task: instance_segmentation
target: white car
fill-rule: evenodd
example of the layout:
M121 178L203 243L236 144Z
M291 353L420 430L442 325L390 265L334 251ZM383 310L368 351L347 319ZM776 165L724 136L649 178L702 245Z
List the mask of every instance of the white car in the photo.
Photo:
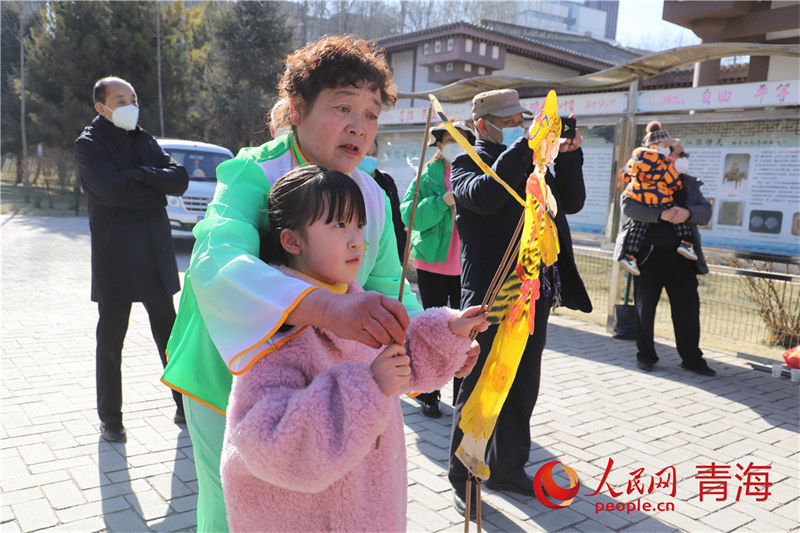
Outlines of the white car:
M185 167L190 179L188 187L182 197L167 196L168 204L166 209L174 238L193 238L192 230L195 224L203 219L208 205L213 197L216 186L216 169L219 164L234 157L232 152L224 147L208 143L174 139L159 138L157 143L180 165Z

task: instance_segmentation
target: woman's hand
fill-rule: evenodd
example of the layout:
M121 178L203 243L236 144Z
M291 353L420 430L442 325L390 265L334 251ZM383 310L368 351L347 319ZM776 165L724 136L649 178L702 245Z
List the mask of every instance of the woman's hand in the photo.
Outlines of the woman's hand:
M660 220L667 222L672 223L672 220L676 213L676 207L672 207L666 210L662 210L659 216Z
M391 344L378 355L370 366L375 380L383 394L389 397L396 393L399 389L408 383L411 371L410 366L410 359L405 353L404 347L398 344Z
M684 222L690 218L691 212L687 209L678 206L674 206L668 209L663 210L659 216L661 220L674 224L678 224Z
M463 337L470 337L472 330L483 332L488 328L489 324L487 320L488 312L480 313L480 306L474 306L459 312L457 316L448 323L449 328L453 334Z
M676 206L672 208L676 210L675 216L674 214L670 222L673 224L678 224L686 221L690 218L691 214L690 210L680 207Z
M376 348L393 343L401 344L405 341L406 333L410 321L406 310L398 300L372 291L339 295L323 290L313 290L299 303L286 319L286 323L297 325L308 325L324 327L340 337L360 342L371 347Z

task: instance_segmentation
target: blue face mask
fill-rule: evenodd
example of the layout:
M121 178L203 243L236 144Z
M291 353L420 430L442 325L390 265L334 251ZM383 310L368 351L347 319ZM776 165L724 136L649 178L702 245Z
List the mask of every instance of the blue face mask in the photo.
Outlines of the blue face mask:
M358 165L358 169L368 174L372 174L376 170L377 166L377 159L372 156L365 156L361 163Z
M509 146L515 142L516 140L525 135L525 130L521 125L516 127L506 128L503 129L503 144Z
M525 136L525 129L521 126L510 127L501 129L492 123L487 121L489 124L497 130L501 131L502 135L503 135L502 144L508 147L521 137Z

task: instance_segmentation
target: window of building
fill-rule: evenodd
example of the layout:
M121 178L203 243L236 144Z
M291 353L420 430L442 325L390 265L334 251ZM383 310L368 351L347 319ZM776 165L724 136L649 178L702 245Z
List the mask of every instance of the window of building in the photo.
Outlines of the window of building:
M484 56L486 55L486 44L485 42L481 42L479 45L479 55Z
M435 73L439 73L441 70L441 66L440 64L436 64L434 67L434 71Z
M499 55L500 49L499 51L499 46L495 45L492 48L492 58L495 59L499 59Z
M446 71L452 71L453 69L453 62L448 62L446 65Z
M430 43L424 43L423 48L423 54L425 55L429 55L430 51Z
M486 72L485 67L479 66L478 69L478 75L485 75Z
M471 72L472 70L472 65L468 63L467 62L464 66L465 73L466 72Z
M435 41L434 48L435 53L440 53L441 51L441 41L437 41L439 40Z
M466 39L465 44L465 52L470 53L473 51L473 40L471 39Z
M448 52L453 51L454 47L454 40L453 38L449 38L447 41L447 50Z

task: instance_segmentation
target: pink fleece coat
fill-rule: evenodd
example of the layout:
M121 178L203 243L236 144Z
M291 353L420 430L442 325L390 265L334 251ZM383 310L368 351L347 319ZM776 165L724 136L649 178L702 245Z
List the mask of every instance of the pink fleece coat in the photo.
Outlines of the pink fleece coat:
M230 531L404 531L406 526L407 470L402 413L398 396L387 397L380 391L369 366L380 351L354 341L342 339L322 328L308 327L283 347L256 362L247 373L233 378L221 464L221 473ZM413 366L408 390L427 391L441 388L464 363L471 340L453 335L447 326L455 313L445 308L429 309L412 320L405 345ZM362 290L354 283L348 292ZM380 434L380 448L375 447Z

